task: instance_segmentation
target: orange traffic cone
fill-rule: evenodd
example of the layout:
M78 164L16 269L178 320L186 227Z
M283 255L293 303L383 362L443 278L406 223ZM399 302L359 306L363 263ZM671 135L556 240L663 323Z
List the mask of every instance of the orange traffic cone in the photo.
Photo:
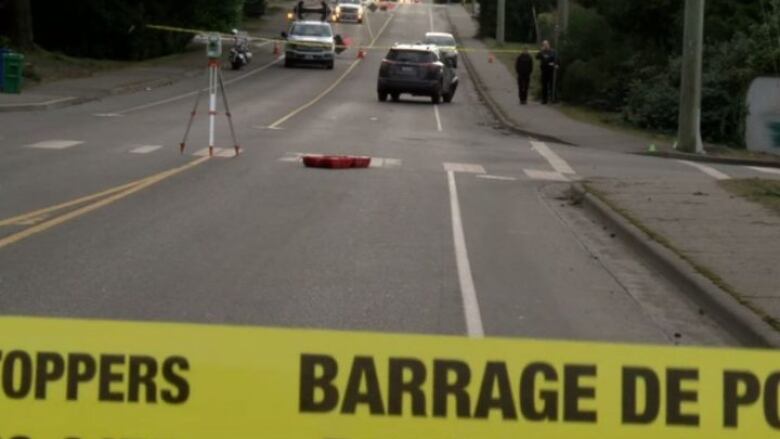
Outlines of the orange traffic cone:
M277 58L280 56L281 52L279 42L275 42L274 45L273 51L273 55Z
M489 53L488 58L488 63L493 63L495 59L494 55L491 53Z
M358 51L357 58L360 59L364 59L366 55L366 52L364 48L360 48Z

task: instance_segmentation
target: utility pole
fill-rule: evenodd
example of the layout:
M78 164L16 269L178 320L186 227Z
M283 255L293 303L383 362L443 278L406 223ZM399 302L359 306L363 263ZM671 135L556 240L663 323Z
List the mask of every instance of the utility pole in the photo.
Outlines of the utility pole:
M565 33L568 28L570 12L570 4L569 0L558 0L558 11L559 15L558 20L561 32Z
M555 39L554 44L557 50L559 49L560 43L560 35L566 32L568 28L569 19L570 11L570 5L569 0L558 0L557 9L557 23L555 29Z
M34 47L33 34L32 15L31 0L13 0L9 2L12 13L12 31L11 36L14 43L22 49L30 49Z
M703 46L705 0L686 0L682 74L682 79L680 97L677 147L678 151L693 153L703 153L703 147L700 128L701 111Z
M499 45L503 45L505 42L505 36L506 4L506 0L497 0L497 15L496 40Z

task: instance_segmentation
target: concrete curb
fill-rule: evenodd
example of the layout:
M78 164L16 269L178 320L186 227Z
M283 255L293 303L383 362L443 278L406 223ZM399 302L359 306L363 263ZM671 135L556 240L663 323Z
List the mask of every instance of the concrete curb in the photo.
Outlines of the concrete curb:
M493 100L481 78L472 64L471 60L466 52L462 52L460 55L471 78L475 88L481 99L486 106L503 127L517 134L528 136L541 141L572 146L576 145L553 136L528 130L519 126L507 116L503 109ZM446 9L446 15L453 34L458 41L462 40L451 19L449 9Z
M780 348L780 333L765 322L755 313L740 303L731 295L718 287L670 249L653 239L630 222L626 217L609 206L580 183L576 183L571 186L574 193L582 199L584 208L614 229L622 240L646 259L668 279L674 283L720 325L730 331L733 336L747 347Z
M664 151L659 152L639 152L635 154L646 156L700 162L746 166L766 167L775 168L780 168L780 156L777 161L766 160L750 159L730 158L714 156L703 155Z

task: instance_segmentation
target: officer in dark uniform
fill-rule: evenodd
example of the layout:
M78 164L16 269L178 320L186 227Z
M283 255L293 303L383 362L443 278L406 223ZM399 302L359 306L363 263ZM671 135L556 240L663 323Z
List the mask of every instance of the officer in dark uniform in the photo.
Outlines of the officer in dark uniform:
M517 78L520 102L523 106L527 104L529 86L534 64L533 59L527 49L523 49L523 50L516 59L515 68L517 74Z
M297 4L295 8L296 15L299 20L304 20L305 6L304 1L300 0Z
M555 78L556 70L558 67L558 58L557 54L550 46L549 41L543 41L541 49L537 55L537 58L540 62L542 93L542 103L546 104L554 97L554 90L553 90Z

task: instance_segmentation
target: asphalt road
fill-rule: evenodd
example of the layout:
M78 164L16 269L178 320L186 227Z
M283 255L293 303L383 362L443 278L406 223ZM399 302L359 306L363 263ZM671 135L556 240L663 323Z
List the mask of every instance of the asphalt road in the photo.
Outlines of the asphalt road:
M193 156L207 146L205 118L198 119L184 156L177 150L195 97L191 94L206 82L197 77L151 92L126 95L52 112L0 114L0 198L0 232L0 310L1 314L328 328L375 331L720 345L736 343L683 296L565 198L566 182L579 176L654 175L667 179L693 171L644 158L534 144L528 139L499 130L479 101L465 69L460 69L461 86L452 104L432 105L428 99L406 98L400 103L378 103L375 92L376 76L385 48L395 42L420 40L427 29L448 30L445 9L424 4L399 6L393 13L372 13L368 25L337 25L337 31L352 36L358 46L375 47L359 62L354 47L340 56L333 71L314 68L284 69L267 50L258 53L250 71L224 73L242 151L240 158ZM305 169L295 155L305 152L371 155L377 167L365 170L334 171ZM232 148L225 123L219 123L219 147Z

